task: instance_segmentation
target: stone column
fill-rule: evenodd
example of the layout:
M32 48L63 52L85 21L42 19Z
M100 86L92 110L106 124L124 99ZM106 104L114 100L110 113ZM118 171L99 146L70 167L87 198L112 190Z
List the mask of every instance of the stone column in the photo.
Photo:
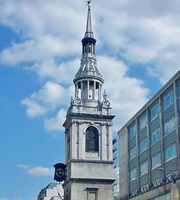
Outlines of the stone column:
M97 82L93 81L94 88L93 89L93 98L92 96L93 100L95 100L96 94L96 83Z
M106 158L107 152L106 154L107 148L106 149L107 139L107 131L106 124L103 123L101 126L101 136L100 134L101 138L101 141L100 139L101 143L101 147L100 151L101 159L103 160L107 160L107 156Z
M81 98L82 100L83 90L83 81L81 81Z
M76 130L77 130L76 126L76 122L72 122L70 134L71 135L70 138L71 136L70 142L71 140L71 146L70 144L71 150L71 158L74 159L76 158L77 153L76 150L77 152L76 144L77 146L76 141L77 139L76 138L77 134L76 136Z
M87 84L87 99L89 99L89 83L90 83L88 79Z
M98 85L99 83L98 88L98 99L101 103L102 90L102 86L99 82Z

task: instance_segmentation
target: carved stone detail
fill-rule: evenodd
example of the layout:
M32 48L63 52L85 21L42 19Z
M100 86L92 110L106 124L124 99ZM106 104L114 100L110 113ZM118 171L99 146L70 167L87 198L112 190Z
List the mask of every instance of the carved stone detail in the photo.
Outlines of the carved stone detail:
M101 104L102 107L106 107L110 108L110 103L108 99L107 100L107 96L106 91L104 91L103 98L103 100Z

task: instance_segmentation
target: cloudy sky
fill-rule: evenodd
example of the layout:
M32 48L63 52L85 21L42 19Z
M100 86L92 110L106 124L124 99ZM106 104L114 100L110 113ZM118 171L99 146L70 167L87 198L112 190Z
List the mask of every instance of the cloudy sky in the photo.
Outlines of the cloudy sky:
M53 181L53 165L58 162L64 162L64 130L62 126L70 101L71 96L74 96L74 90L73 79L75 74L80 66L81 50L81 40L84 36L87 12L86 0L0 0L0 129L0 200L14 200L18 197L22 200L35 200L40 190ZM150 98L180 69L180 14L179 10L180 0L169 1L165 0L92 0L92 21L94 34L97 41L97 54L98 68L102 75L105 82L103 87L106 91L115 115L113 134Z

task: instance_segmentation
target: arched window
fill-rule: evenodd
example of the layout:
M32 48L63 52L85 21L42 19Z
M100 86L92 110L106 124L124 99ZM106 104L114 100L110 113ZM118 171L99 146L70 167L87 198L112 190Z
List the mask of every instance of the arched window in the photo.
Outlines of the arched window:
M86 131L86 152L97 152L99 149L99 139L98 130L94 127L90 126L92 127L88 127Z

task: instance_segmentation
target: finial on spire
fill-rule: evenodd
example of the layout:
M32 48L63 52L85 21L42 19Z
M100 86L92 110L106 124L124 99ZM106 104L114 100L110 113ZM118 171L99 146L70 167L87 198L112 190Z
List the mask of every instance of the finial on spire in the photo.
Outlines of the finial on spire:
M89 9L90 7L91 0L88 0L87 3Z
M94 38L92 29L91 20L91 11L90 6L91 0L88 0L87 3L88 7L87 22L86 30L85 34L85 38Z

